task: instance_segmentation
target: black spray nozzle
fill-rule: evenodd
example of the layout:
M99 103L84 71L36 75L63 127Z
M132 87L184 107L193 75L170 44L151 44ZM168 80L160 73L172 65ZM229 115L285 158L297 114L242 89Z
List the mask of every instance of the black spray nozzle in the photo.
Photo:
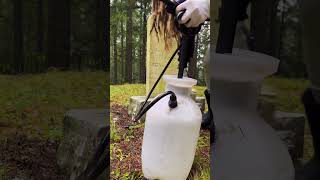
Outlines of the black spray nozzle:
M220 9L219 15L220 23L218 38L217 42L216 51L218 53L232 53L237 23L239 21L246 19L247 15L246 13L247 7L250 1L251 0L222 0L222 5Z
M178 78L183 78L184 69L188 67L187 66L191 58L193 58L194 49L195 45L194 44L195 40L195 36L190 36L190 35L188 36L182 36L181 41L181 46L179 54L179 61Z
M176 8L179 4L175 1L167 0L159 0L161 1L165 4L165 8L167 12L175 16L176 14Z
M184 0L177 0L173 1L169 0L159 0L162 1L165 5L166 11L171 14L175 16L179 14L176 14L176 9L178 5L186 1Z

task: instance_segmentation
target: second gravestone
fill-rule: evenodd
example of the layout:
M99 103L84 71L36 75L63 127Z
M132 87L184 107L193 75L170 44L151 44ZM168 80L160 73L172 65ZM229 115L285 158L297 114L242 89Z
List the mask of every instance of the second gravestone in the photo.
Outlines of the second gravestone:
M166 49L163 34L163 27L161 27L161 32L157 34L154 30L151 31L154 19L151 15L148 19L147 28L147 46L146 55L147 53L146 62L146 95L148 94L154 84L167 63L170 58L176 49L177 47L177 42L175 38L169 39L167 43L167 47ZM178 56L176 56L167 70L165 74L170 75L177 74L178 66ZM154 91L153 96L163 92L164 90L164 84L163 80L161 80Z

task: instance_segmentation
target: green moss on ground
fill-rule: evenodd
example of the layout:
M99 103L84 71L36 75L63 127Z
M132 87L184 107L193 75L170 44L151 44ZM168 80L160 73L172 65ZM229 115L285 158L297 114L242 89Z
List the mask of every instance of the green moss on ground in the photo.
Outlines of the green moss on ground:
M302 104L300 99L303 92L307 87L309 83L309 81L302 79L296 79L278 78L272 77L267 79L266 79L264 83L269 86L273 88L277 94L276 99L276 108L279 110L289 112L304 112L303 104Z
M0 138L5 138L16 131L23 132L29 136L47 139L59 139L62 135L62 120L65 112L70 109L75 108L102 108L106 107L107 97L106 91L107 85L107 77L105 72L51 72L43 74L14 76L4 75L0 75L0 106Z

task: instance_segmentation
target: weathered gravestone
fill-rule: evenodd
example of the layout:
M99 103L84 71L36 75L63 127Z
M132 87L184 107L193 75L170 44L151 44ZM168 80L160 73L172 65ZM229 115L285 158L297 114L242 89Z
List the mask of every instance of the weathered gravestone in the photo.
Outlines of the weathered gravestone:
M68 176L70 180L77 179L80 174L84 172L88 165L98 146L104 136L109 133L109 114L108 110L104 109L85 109L83 110L79 109L77 110L71 110L66 113L63 123L64 128L63 133L64 137L59 147L58 152L57 158L58 164L65 172ZM107 169L100 175L98 179L104 180L109 179L108 165ZM105 147L108 151L109 151L109 147Z
M147 24L147 39L146 62L146 93L149 92L172 55L177 47L177 42L175 38L168 39L167 46L166 48L163 35L161 32L157 35L155 31L151 32L153 21L153 16L149 16ZM176 56L164 74L171 75L177 74L178 66L178 56ZM155 89L153 95L156 95L164 91L164 83L162 79ZM164 27L160 27L160 31L161 29Z

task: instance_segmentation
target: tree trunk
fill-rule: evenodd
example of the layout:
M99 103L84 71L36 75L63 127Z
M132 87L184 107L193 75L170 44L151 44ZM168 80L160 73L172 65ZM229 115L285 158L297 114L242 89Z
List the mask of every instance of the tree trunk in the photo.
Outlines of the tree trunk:
M97 68L102 68L102 63L101 65L102 60L103 42L103 12L104 14L103 8L104 8L101 3L101 0L96 0L96 4L95 19L96 31L95 36L96 34L95 41L95 52L94 56L95 60L95 65L96 63Z
M124 45L124 35L125 37L124 32L123 21L122 19L120 25L121 33L120 31L121 35L121 45L120 50L121 56L120 54L121 59L120 70L120 75L121 83L123 82L125 73L125 65L124 67L125 61L125 55L124 50L125 52Z
M113 71L114 73L113 78L113 82L116 84L118 81L118 76L117 78L118 72L118 62L117 45L117 35L118 37L117 29L118 31L117 26L118 28L117 23L115 23L112 32L113 30L113 45L114 55L113 53L114 59L114 64ZM113 13L116 14L117 12L116 5L114 5L114 9ZM116 4L117 2L116 0L112 3Z
M37 10L38 14L37 21L38 19L37 40L37 50L39 55L42 55L43 53L43 51L44 47L43 49L44 35L44 29L43 12L43 0L38 0L37 5L38 5Z
M146 50L147 32L146 28L147 24L147 16L146 12L147 6L147 0L143 0L143 15L142 32L142 52L140 62L140 81L141 83L145 83L146 81Z
M94 58L95 56L95 62L97 69L105 69L106 67L106 59L104 59L104 55L107 47L104 41L105 41L105 31L107 31L105 28L107 21L106 17L107 15L107 9L108 9L105 4L105 1L101 0L96 0L96 13L95 15L96 21L95 23L96 25L95 49L95 53Z
M113 65L114 64L113 71L114 75L113 73L113 81L116 85L118 82L118 56L117 41L117 26L116 24L114 28L113 43L113 55L114 61Z
M142 65L143 62L142 61L143 41L142 43L143 29L143 8L144 10L143 5L143 0L141 0L139 1L140 5L140 9L139 20L140 24L139 29L140 32L138 33L142 36L139 36L139 50L138 55L139 53L138 62L139 65L138 70L138 77L139 75L138 80L140 84L142 81L141 73L142 69L141 65Z
M137 77L135 73L137 68L137 65L135 60L136 58L136 49L134 48L132 48L132 61L131 59L132 65L132 75L130 84L131 83L136 83L137 78L140 78L138 77ZM135 47L133 44L132 47Z
M132 22L133 18L132 17L133 15L132 10L134 3L134 1L132 0L128 0L127 7L127 21L126 30L127 28L126 37L126 73L126 77L125 79L127 83L132 83L132 46L132 40L133 42L132 33L132 29L133 27Z
M110 46L109 39L110 41L109 26L110 8L110 6L109 1L107 1L101 0L101 5L103 8L103 19L102 17L103 23L103 40L102 61L103 70L107 72L110 72L109 52L110 51L109 44Z
M24 50L23 41L24 37L23 32L23 23L22 8L22 4L23 0L13 0L13 14L14 20L13 25L14 37L13 35L14 41L14 61L13 67L14 73L22 73L24 69Z
M47 54L48 58L48 63L49 67L53 67L64 70L68 69L70 64L70 0L48 0L48 50Z
M198 42L198 38L199 40L198 36L196 36L195 41L195 45L194 49L193 58L190 59L190 62L188 66L188 76L192 78L196 79L197 75L196 76L197 66L197 56Z
M278 49L277 48L273 46L275 44L272 42L278 39L278 37L273 37L278 35L274 31L276 30L273 28L276 21L276 14L278 2L278 0L271 0L267 1L263 0L255 0L257 1L252 1L251 10L251 32L252 32L255 39L254 40L253 50L273 56L276 56L277 54Z

